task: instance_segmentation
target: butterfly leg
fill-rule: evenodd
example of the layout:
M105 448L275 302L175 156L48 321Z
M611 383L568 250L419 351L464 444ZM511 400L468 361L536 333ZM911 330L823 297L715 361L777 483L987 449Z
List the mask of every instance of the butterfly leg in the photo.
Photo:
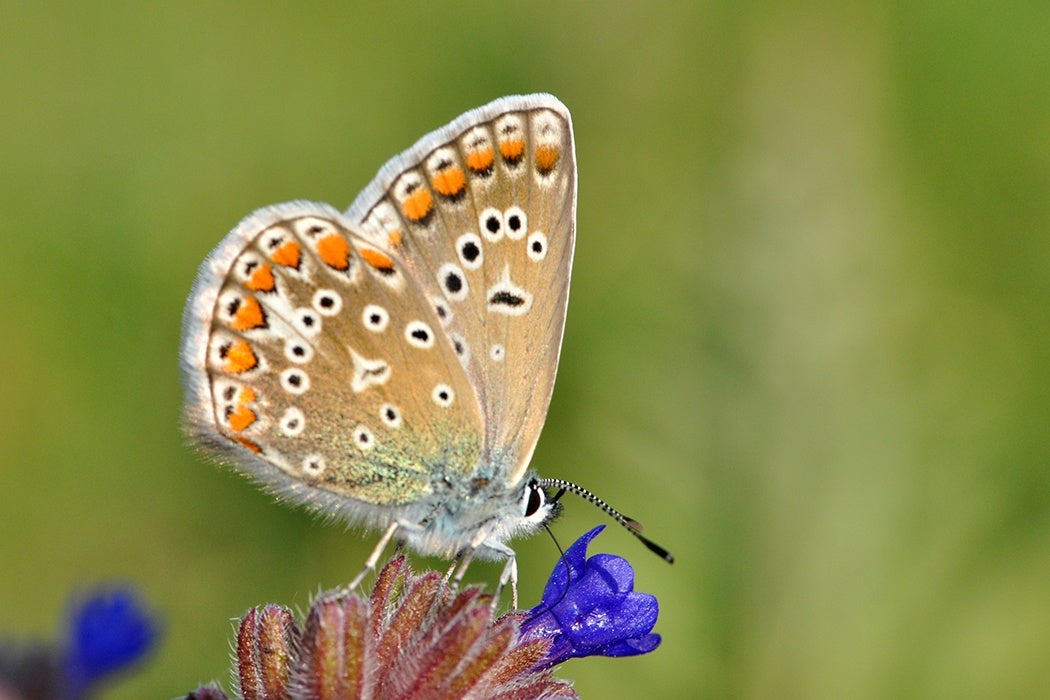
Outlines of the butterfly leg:
M375 571L377 563L383 551L398 529L402 524L398 521L394 521L388 527L380 539L375 548L367 560L364 567L358 575L347 585L345 590L348 593L356 589L367 574Z
M453 576L460 564L462 559L462 553L458 553L454 558L450 566L445 575L444 580L447 584L452 580Z
M472 540L469 545L457 553L456 557L459 562L458 569L453 580L455 586L458 588L464 577L467 569L472 561L477 549L484 544L486 535L485 530L479 530Z
M453 563L453 569L455 569L455 574L453 578L453 585L458 589L465 575L466 571L473 559L476 548L472 546L459 552L456 556L456 560Z
M467 569L472 561L477 550L482 547L493 551L506 558L506 563L500 577L498 587L494 596L492 605L494 610L508 581L511 583L512 593L512 608L517 610L517 570L514 550L501 543L486 539L487 533L481 529L469 545L457 554L458 567L454 562L453 567L457 569L452 583L458 588L465 575Z
M508 549L509 554L499 580L497 595L497 600L509 580L511 585L512 597L512 610L518 610L518 601L517 588L518 574L516 562L516 556L513 550Z
M518 594L517 590L518 572L516 562L516 554L514 550L501 543L487 540L483 540L466 553L468 563L479 546L496 552L505 558L505 564L500 576L496 592L493 601L493 609L496 606L508 582L510 583L512 596L512 610L518 610ZM457 574L460 579L465 571L465 567Z

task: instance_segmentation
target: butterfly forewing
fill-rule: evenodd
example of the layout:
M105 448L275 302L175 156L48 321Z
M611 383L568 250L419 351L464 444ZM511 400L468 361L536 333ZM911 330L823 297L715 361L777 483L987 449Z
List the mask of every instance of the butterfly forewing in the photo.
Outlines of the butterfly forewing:
M483 469L510 486L521 479L539 437L551 396L564 326L574 239L575 205L575 159L570 118L562 103L548 96L504 99L472 112L427 137L384 167L376 181L352 206L347 215L361 222L368 237L402 257L429 297L478 396L485 425Z
M482 420L474 391L430 301L396 252L382 249L355 233L339 214L321 205L301 203L268 208L248 218L220 245L198 281L191 313L199 314L207 331L196 338L192 322L184 346L184 362L201 362L207 373L189 406L191 423L211 423L239 463L248 464L259 478L309 504L315 501L310 489L382 505L410 502L429 492L432 480L443 474L466 476L474 469L481 454Z

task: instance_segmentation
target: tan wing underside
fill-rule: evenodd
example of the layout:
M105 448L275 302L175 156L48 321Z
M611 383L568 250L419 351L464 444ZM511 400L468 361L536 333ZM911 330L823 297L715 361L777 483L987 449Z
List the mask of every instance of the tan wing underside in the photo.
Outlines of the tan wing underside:
M306 216L277 222L258 232L234 262L218 298L206 355L217 428L223 435L245 447L307 485L379 505L409 502L428 492L435 467L466 476L474 469L481 453L479 404L429 300L397 258L382 252L329 217Z
M420 164L392 176L383 197L362 217L365 231L375 243L396 251L411 268L429 296L452 312L445 326L457 343L461 360L477 391L485 426L484 462L509 485L517 483L526 471L549 407L564 327L575 229L575 158L570 124L565 116L549 108L505 113L467 128L449 142L419 155ZM481 263L474 257L467 241L480 243ZM449 281L448 272L462 278L463 286Z

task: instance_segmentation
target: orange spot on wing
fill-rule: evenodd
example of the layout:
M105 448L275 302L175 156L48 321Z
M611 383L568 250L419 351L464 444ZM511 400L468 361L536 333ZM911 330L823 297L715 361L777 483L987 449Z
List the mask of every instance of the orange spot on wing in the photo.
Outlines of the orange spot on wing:
M402 204L402 211L405 217L414 222L419 222L426 218L432 209L433 203L433 199L429 190L424 187L419 187L408 196Z
M246 341L240 339L231 343L226 350L224 357L225 363L225 370L229 373L238 374L253 369L258 365L258 358L250 346Z
M257 454L261 454L263 450L258 444L246 438L238 436L234 438L236 441L251 451Z
M265 319L261 306L257 300L253 297L243 297L231 323L231 327L235 330L242 331L257 328L265 325Z
M251 387L242 386L239 393L238 399L238 403L243 404L254 402L258 399L256 393Z
M544 144L537 147L535 157L536 167L540 172L545 174L553 170L560 157L560 149L556 146Z
M397 246L401 244L403 240L403 232L398 229L394 229L387 232L388 243L393 246Z
M246 282L247 288L253 291L270 292L275 289L275 280L271 266L267 264L262 264L254 270Z
M300 246L297 241L289 240L283 243L271 254L270 259L275 263L287 267L298 268L300 263Z
M477 151L468 154L466 161L467 166L473 171L479 173L487 171L492 166L494 158L494 153L492 147L486 147Z
M462 192L466 185L466 178L464 172L459 167L451 166L436 173L433 178L432 183L435 190L440 194L446 197L453 197Z
M504 159L511 162L516 162L522 157L525 147L525 143L523 139L513 139L502 142L499 147L500 152Z
M370 265L377 270L386 272L393 271L394 267L394 263L389 257L377 250L369 248L361 248L359 252L362 258Z
M347 270L349 266L350 252L350 247L348 242L341 235L334 233L330 233L317 241L317 251L319 256L328 266L341 271Z
M240 405L229 414L228 419L230 428L235 431L242 431L246 429L256 422L257 416L253 410L244 405Z

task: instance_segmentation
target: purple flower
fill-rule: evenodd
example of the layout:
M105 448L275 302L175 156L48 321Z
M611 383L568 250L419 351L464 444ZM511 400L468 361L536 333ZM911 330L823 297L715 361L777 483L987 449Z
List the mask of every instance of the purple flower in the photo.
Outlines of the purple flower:
M158 636L156 623L138 597L128 587L101 588L92 595L76 599L72 607L68 629L62 639L54 643L39 641L0 640L0 699L65 700L83 700L94 696L101 681L135 663L148 653Z
M155 623L141 601L131 590L124 588L114 588L100 591L82 601L72 612L63 662L63 677L67 697L81 698L103 678L131 666L147 654L158 635Z
M653 595L633 592L634 570L625 559L609 554L598 554L587 559L587 546L605 527L598 526L582 536L565 552L565 556L556 566L545 588L541 603L527 612L521 626L522 640L545 638L553 642L542 667L546 668L560 663L570 658L597 655L613 657L630 656L651 652L661 643L660 635L652 633L658 614L658 602Z

